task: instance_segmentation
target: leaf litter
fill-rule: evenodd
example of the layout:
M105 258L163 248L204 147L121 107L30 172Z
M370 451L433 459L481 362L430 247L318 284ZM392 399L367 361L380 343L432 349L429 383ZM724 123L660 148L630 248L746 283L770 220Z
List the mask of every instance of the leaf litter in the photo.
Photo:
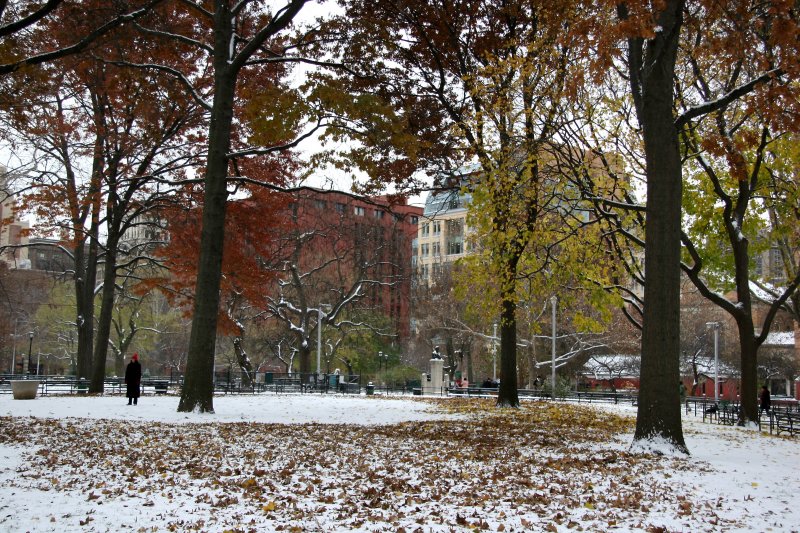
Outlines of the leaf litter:
M453 416L444 419L377 425L300 423L278 424L252 422L183 424L102 419L1 417L0 445L21 450L22 458L13 476L4 478L12 492L41 491L74 498L75 513L55 512L26 527L32 531L62 530L78 524L83 531L131 530L144 531L443 531L644 531L733 530L744 527L737 512L723 512L739 502L708 499L672 479L675 472L696 472L698 479L709 474L708 465L691 459L628 452L634 420L629 414L567 404L544 402L525 403L520 409L497 409L489 399L423 400ZM101 523L101 508L137 510L136 520ZM13 516L0 517L0 527L8 527Z

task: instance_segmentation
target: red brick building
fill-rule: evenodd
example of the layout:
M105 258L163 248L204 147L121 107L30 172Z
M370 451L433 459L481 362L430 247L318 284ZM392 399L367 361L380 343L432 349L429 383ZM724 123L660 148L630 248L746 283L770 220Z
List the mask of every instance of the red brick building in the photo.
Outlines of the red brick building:
M325 303L325 292L346 291L351 282L364 279L361 289L364 294L357 304L360 308L380 311L390 318L401 340L408 338L410 331L410 295L412 268L412 243L416 236L422 208L408 205L403 197L363 197L343 192L312 189L303 189L293 194L288 208L291 212L287 239L305 239L302 250L297 256L305 266L301 271L318 268L329 260L330 279L320 290L320 302Z

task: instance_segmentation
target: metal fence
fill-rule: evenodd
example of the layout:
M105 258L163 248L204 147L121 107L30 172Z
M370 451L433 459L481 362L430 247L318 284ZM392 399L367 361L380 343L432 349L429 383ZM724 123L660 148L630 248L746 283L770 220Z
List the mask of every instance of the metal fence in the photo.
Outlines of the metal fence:
M282 393L361 394L369 386L372 392L377 391L382 394L412 394L414 388L419 386L419 381L409 381L376 384L364 383L360 374L315 374L260 372L248 375L242 372L223 370L214 373L214 391L220 394L235 394ZM89 381L71 376L7 374L0 374L0 393L11 393L11 380L35 380L39 381L38 394L42 395L55 394L77 394L88 393ZM142 394L179 394L184 378L182 374L174 373L169 376L145 376L142 380ZM123 378L112 377L104 379L104 394L125 394L126 388Z

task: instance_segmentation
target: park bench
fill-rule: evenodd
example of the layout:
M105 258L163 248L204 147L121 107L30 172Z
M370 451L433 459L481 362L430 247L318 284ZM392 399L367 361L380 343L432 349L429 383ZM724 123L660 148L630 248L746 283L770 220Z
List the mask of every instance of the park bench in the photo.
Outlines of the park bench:
M446 388L446 392L451 395L456 395L472 397L479 397L492 395L496 396L498 389L494 388L470 387L467 388L459 387Z
M124 394L127 390L127 386L124 382L124 378L107 378L104 382L104 389L105 393L113 395L118 394Z
M771 412L770 417L770 433L774 426L777 436L782 432L786 432L793 436L800 431L800 414L786 411L778 411L776 410Z
M719 407L717 414L717 421L719 424L734 425L738 422L739 416L739 411L738 406L735 406L726 401L721 401Z

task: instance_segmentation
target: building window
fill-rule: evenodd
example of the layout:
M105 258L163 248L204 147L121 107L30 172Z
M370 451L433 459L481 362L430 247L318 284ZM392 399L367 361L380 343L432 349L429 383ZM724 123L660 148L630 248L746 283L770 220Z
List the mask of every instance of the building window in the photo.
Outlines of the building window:
M411 216L410 219L410 223L413 225L417 225L419 221L419 217L417 216Z
M459 238L458 240L453 240L448 243L448 255L457 255L463 253L463 243Z
M327 208L327 202L324 200L317 199L314 203L315 203L315 207L318 209L323 210Z
M354 214L357 216L364 216L365 212L365 210L363 207L357 206L355 207L354 208Z
M782 256L779 247L772 247L769 252L770 276L774 281L783 281L785 277L783 266Z
M383 219L385 212L379 209L375 209L374 212L374 217L377 219Z
M421 234L422 236L426 236L430 235L430 225L426 223L427 224L423 224L421 228Z
M430 245L427 243L425 243L421 245L420 250L420 254L422 257L426 257L429 255L430 251Z
M441 254L441 243L439 242L436 242L432 243L432 250L433 256L440 256Z
M463 219L453 219L447 221L447 228L448 236L454 237L455 236L463 236Z
M341 203L336 203L335 205L335 209L338 213L343 214L345 213L345 208L346 208L345 204Z
M433 222L433 234L438 236L441 232L441 221L437 221L439 220Z
M763 276L763 256L760 254L755 256L754 261L754 275L758 277Z

